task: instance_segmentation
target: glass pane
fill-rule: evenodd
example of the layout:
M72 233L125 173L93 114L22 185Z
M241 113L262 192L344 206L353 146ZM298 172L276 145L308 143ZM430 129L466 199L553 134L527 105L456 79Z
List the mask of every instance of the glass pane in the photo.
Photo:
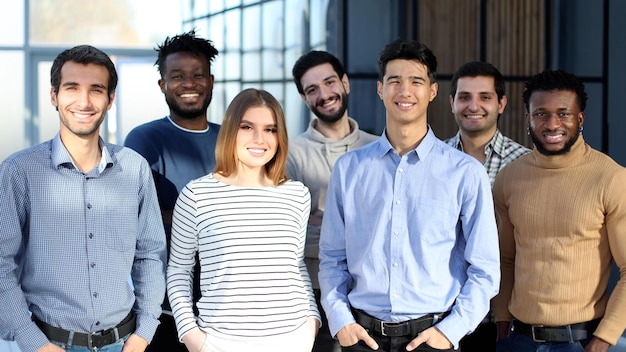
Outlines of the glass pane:
M241 79L247 81L258 81L261 79L260 58L260 53L256 52L250 53L243 53L243 64L242 66L243 70L243 74Z
M274 80L283 78L283 70L284 62L283 58L282 51L278 50L264 50L262 55L263 57L263 67L262 74L264 80ZM287 78L291 78L288 75Z
M230 8L238 6L241 4L241 0L225 0L225 8Z
M116 63L119 79L114 106L116 110L110 109L107 128L109 135L108 140L114 143L122 144L128 132L137 125L163 117L170 113L158 83L160 76L157 69L153 64L153 60L146 58L121 58L117 57Z
M215 9L220 12L221 8L222 0L201 0L199 1L192 1L192 17L198 17L205 16L209 11Z
M301 133L307 128L310 114L302 101L298 92L295 86L296 85L289 81L285 88L285 100L283 104L283 107L285 111L285 117L287 121L288 133L290 138L294 138Z
M225 39L225 48L239 50L240 48L240 35L241 31L240 24L240 9L232 10L225 13L225 21L224 25Z
M287 49L284 56L285 56L284 61L285 62L284 69L284 74L286 78L291 79L292 79L292 70L293 66L299 57L303 54L302 52L302 48L298 47L299 48L291 48ZM294 88L295 90L295 85Z
M318 1L311 1L310 22L310 43L316 45L320 43L325 43L326 39L327 31L327 22L328 0L322 0Z
M305 25L308 23L307 8L308 10L307 2L303 0L295 1L297 0L291 0L286 2L285 6L286 6L285 14L284 18L286 31L285 32L285 46L289 48L298 47L303 47Z
M283 20L282 1L272 1L263 5L263 11L262 36L263 34L262 42L264 49L271 48L282 48L283 44Z
M243 37L242 50L255 50L260 48L261 39L260 38L260 34L262 31L260 25L260 6L253 6L244 9L243 13L243 17L242 30L244 34Z
M208 31L206 35L207 39L211 40L220 53L224 50L225 46L224 29L225 29L224 20L224 15L222 14L212 16L207 19L208 23Z
M26 116L24 97L24 55L22 51L5 51L0 53L0 76L6 82L12 83L0 85L0 94L3 98L3 107L5 116L2 120L2 128L0 128L0 161L3 160L12 153L24 148L27 145L24 125Z
M240 65L241 59L240 53L228 53L218 56L216 61L216 65L223 65L223 77L216 76L215 79L219 81L222 80L231 80L235 79L237 80L241 79Z
M274 96L279 102L281 106L284 110L284 93L285 87L284 83L264 83L261 87L261 89L265 90ZM259 86L255 87L259 89Z
M177 1L165 0L154 0L149 3L141 0L114 0L102 1L66 0L60 1L38 0L30 0L30 39L32 44L39 45L54 45L71 46L84 43L88 43L97 46L144 48L154 48L154 43L167 36L180 31L181 25L181 3Z
M9 46L20 46L24 44L24 0L16 0L12 1L7 1L2 3L2 11L0 11L0 45Z
M52 61L40 61L37 66L38 72L38 80L37 84L38 90L37 94L38 108L38 116L33 116L33 122L39 131L38 135L39 141L33 141L34 144L51 139L55 136L59 129L59 117L58 113L52 105L50 97L50 69L52 65Z

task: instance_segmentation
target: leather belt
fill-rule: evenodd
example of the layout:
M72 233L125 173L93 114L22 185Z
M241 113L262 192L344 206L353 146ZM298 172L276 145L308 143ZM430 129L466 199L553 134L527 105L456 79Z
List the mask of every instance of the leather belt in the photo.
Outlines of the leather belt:
M125 336L135 331L136 323L136 316L132 310L116 327L109 329L91 333L74 332L52 326L42 321L33 315L32 318L35 323L50 340L66 344L69 346L84 346L94 350L114 343Z
M450 314L450 312L438 313L429 314L419 318L402 322L386 322L373 317L360 310L353 309L353 314L357 323L370 331L371 331L385 337L393 337L414 336L432 326Z
M593 321L561 326L547 326L532 324L527 324L513 318L511 331L529 337L535 342L543 343L544 342L571 342L584 340L592 336L593 333L599 324L601 319L591 320Z

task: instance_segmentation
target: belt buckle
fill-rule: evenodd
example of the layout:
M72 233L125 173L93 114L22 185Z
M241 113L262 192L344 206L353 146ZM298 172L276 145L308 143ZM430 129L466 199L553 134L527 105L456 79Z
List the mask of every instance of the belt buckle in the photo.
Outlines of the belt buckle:
M403 323L399 323L389 322L380 321L380 325L381 335L387 337L393 337L404 336L402 335L397 335L397 333L387 333L386 328L390 329L393 328L404 327ZM404 330L403 328L403 332L404 334Z
M385 330L385 326L386 326L384 321L381 320L379 323L380 323L380 327L381 335L382 335L386 337L387 337L387 334Z
M93 333L88 333L87 336L87 347L92 350L95 351L99 348L93 346Z
M531 326L531 332L532 338L534 342L543 343L547 342L546 340L538 339L536 336L535 328L542 328L545 326L543 325L538 325L534 324L532 325Z

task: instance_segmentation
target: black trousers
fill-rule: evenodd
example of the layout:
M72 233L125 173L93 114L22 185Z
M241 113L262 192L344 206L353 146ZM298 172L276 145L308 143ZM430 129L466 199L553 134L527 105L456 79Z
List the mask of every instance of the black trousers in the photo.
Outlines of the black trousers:
M375 339L379 346L378 352L406 352L406 347L410 341L414 339L416 336L410 337L412 336L394 337L374 336L370 335ZM359 343L355 345L347 347L341 347L342 352L368 352L373 350L362 341L359 341ZM418 352L447 351L455 351L452 349L446 350L442 350L431 347L424 343L412 351Z
M496 324L492 322L488 322L486 323L482 323L470 334L461 339L460 344L460 352L496 352L496 343L497 331Z
M323 310L320 300L321 293L319 289L314 289L315 297L322 321L322 325L317 334L312 351L313 352L337 352L341 351L341 347L336 339L333 338L330 333L327 318L325 313Z
M188 351L185 345L179 341L174 319L171 315L165 314L161 314L159 319L160 323L156 331L152 341L146 348L145 352L188 352Z

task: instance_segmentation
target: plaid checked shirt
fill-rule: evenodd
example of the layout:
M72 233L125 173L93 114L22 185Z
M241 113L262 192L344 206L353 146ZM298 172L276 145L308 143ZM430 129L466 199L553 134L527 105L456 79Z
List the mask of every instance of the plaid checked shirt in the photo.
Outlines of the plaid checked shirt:
M496 176L500 169L501 169L509 163L523 155L531 151L531 150L525 147L505 136L497 129L494 136L491 140L485 147L484 151L486 158L484 165L489 176L492 187L495 181ZM447 144L459 150L463 151L463 148L459 131L455 136L445 140Z

